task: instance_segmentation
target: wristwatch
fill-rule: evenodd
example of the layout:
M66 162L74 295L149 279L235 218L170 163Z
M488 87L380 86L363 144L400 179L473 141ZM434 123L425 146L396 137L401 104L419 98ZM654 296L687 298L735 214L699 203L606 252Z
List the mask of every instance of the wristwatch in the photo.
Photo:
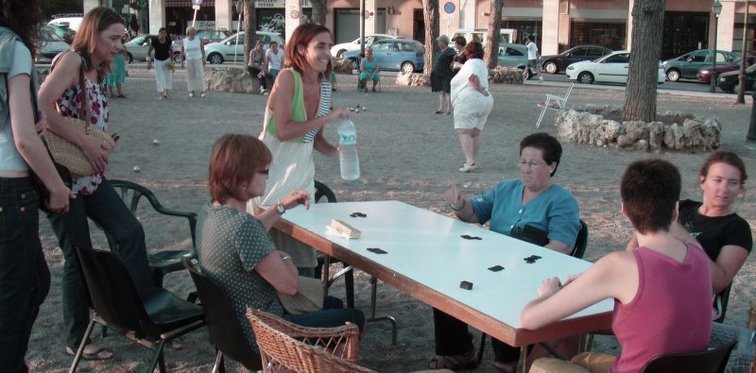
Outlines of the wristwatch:
M278 201L276 205L276 208L279 214L283 215L286 211L286 210L285 206L280 202L282 201Z

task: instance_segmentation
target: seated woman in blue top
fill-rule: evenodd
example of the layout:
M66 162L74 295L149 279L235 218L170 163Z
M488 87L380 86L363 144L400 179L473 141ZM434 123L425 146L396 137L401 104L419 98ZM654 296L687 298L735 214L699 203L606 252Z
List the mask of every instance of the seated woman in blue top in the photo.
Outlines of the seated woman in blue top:
M559 165L562 149L558 140L546 133L536 133L525 137L520 143L520 179L503 181L487 192L471 198L464 197L456 187L449 188L445 197L450 207L461 221L484 224L490 221L490 230L517 238L567 254L571 252L580 228L578 204L573 195L564 188L554 183L552 179ZM434 320L437 357L431 361L430 368L467 369L475 367L477 362L471 336L466 324L434 308ZM494 339L492 341L496 360L493 364L502 370L515 366L519 355L519 350Z
M228 134L217 140L212 149L209 170L209 186L212 202L204 206L198 215L197 235L199 263L205 275L216 282L223 289L230 300L239 325L252 348L257 349L251 325L246 318L246 308L252 308L282 315L283 310L276 294L295 295L299 292L298 272L289 255L276 249L267 231L288 210L302 204L308 209L310 202L309 195L301 189L294 190L271 207L254 216L246 212L247 201L264 193L272 156L266 145L252 135ZM323 304L323 310L296 315L286 314L284 318L296 324L312 327L337 327L349 321L363 329L364 317L360 310L344 309L340 300L332 297L326 297Z
M373 49L369 47L365 49L365 58L362 59L360 63L359 86L360 89L365 89L367 92L367 86L366 84L367 80L372 80L372 91L375 92L377 83L380 79L380 69L378 64L373 55Z

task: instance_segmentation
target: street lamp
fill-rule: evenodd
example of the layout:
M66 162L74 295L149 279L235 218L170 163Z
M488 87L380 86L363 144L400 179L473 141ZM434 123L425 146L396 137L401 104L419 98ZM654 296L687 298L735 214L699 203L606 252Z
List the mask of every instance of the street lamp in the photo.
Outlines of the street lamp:
M718 76L716 72L717 54L717 45L718 23L718 18L720 14L722 9L722 5L719 0L715 0L712 6L712 10L715 15L715 21L714 42L712 54L713 65L712 70L710 76L710 92L714 93L716 91L716 87Z

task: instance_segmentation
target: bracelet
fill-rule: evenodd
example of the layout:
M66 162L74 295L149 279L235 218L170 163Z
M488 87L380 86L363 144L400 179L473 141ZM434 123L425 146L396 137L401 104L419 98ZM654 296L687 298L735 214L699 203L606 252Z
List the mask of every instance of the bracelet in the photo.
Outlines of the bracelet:
M466 201L467 200L463 199L463 203L461 207L457 208L454 207L453 204L449 203L449 206L454 212L463 210L466 205Z

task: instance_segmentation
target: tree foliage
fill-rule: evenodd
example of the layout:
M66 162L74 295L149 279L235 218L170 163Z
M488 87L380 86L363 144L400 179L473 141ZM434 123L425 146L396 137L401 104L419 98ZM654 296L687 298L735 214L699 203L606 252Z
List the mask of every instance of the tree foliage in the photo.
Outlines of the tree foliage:
M632 35L631 39L632 49L630 56L628 76L624 108L624 120L631 121L642 121L649 122L654 121L656 116L658 67L661 50L664 12L667 0L635 0L632 12Z
M485 54L484 61L489 69L495 69L498 63L498 52L501 38L500 35L503 0L489 0L490 6L490 12L487 35L487 45L485 47Z
M437 52L436 41L439 35L439 0L423 0L424 13L425 33L424 74L429 77L432 71L434 58Z

